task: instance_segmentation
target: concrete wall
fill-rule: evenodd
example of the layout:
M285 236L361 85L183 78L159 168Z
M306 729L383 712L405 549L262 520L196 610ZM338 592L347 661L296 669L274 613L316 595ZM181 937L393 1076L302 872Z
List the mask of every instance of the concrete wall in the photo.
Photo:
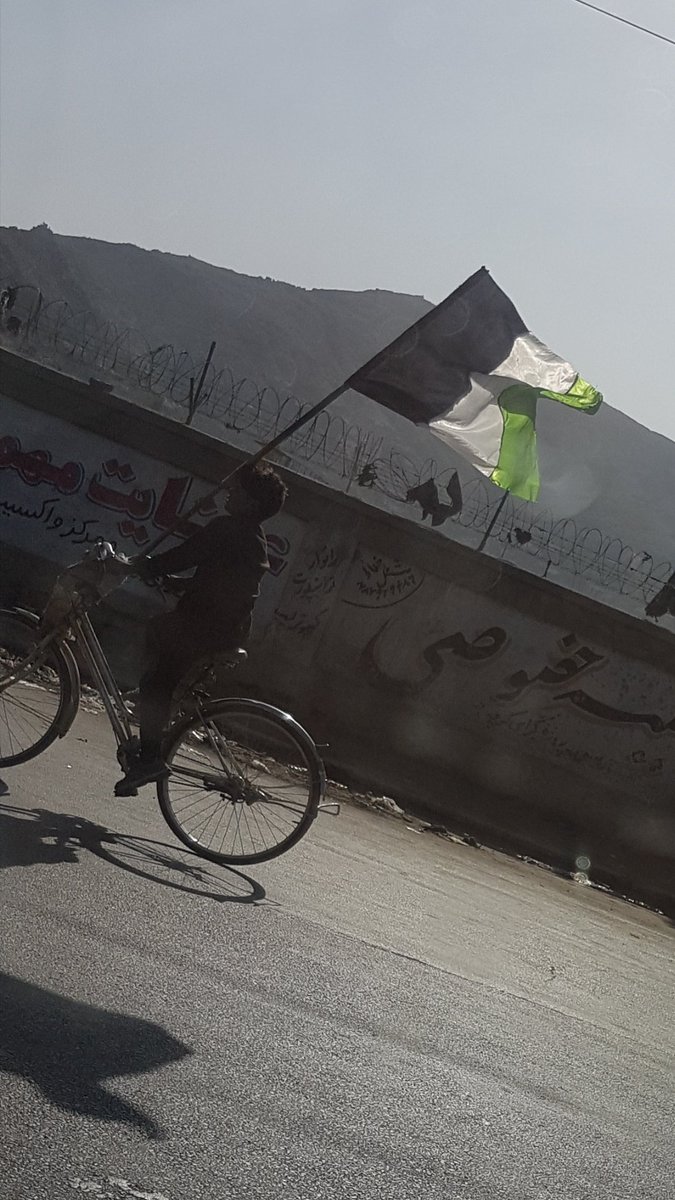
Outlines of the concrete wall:
M237 686L288 706L328 748L326 756L343 774L406 801L492 843L574 870L575 860L589 859L591 876L636 897L672 908L675 898L675 636L455 544L428 530L291 475L288 508L269 526L273 567L258 604L250 661ZM78 557L89 538L114 538L125 553L142 549L239 460L234 450L133 405L3 352L0 404L0 543L3 567L0 600L43 591L59 566ZM135 584L114 595L115 609L101 615L102 632L123 676L133 674L138 654L139 619L163 603L161 597Z

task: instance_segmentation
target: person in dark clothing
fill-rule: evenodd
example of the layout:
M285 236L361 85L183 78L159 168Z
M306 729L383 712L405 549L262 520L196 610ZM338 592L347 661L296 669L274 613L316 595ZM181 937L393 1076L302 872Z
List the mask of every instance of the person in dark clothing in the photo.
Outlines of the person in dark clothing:
M253 608L265 573L269 568L266 540L260 523L276 514L284 504L287 488L273 468L260 465L241 469L227 498L227 515L216 518L183 543L163 553L134 560L134 573L148 581L194 569L194 575L185 581L180 600L173 611L156 616L149 623L146 636L146 668L140 680L138 707L141 747L140 754L114 789L117 796L133 795L139 787L169 774L160 752L161 741L169 719L172 697L178 683L199 660L232 650L246 643L250 633Z

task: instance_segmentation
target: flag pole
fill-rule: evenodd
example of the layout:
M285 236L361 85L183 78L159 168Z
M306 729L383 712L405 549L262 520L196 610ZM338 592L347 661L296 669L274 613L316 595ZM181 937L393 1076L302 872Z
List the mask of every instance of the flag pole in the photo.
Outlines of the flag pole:
M480 553L484 548L490 536L498 518L510 494L509 490L506 488L504 495L497 507L481 541L477 549Z
M190 509L180 517L180 522L189 520L195 516L204 503L212 499L246 466L250 467L254 466L302 427L313 419L330 404L340 397L350 387L348 380L330 393L322 400L302 414L279 434L246 459L220 480L211 491L200 497ZM150 545L144 553L148 554L154 552L174 531L175 525L160 534Z

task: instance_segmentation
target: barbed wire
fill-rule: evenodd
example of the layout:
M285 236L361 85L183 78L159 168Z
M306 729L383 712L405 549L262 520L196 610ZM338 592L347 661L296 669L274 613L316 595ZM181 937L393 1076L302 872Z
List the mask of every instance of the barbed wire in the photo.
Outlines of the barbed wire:
M192 381L199 377L205 360L168 343L154 346L136 330L99 319L91 310L76 310L65 300L48 301L33 284L14 285L11 305L0 303L0 343L51 366L90 378L93 371L106 384L117 387L144 403L149 396L188 415ZM596 528L580 526L571 518L558 519L548 510L509 496L490 535L491 548L501 544L503 557L513 551L541 564L544 578L551 570L562 571L603 589L648 604L673 575L673 565ZM347 491L357 487L362 495L370 491L398 504L411 503L410 493L431 482L439 494L446 491L455 472L430 458L419 462L395 447L385 445L383 436L346 420L341 414L325 410L284 442L284 453L296 469L314 468L336 477ZM244 435L260 446L274 438L300 416L307 407L294 395L281 395L271 386L259 386L250 378L236 378L228 366L211 363L207 368L197 412L235 439ZM486 532L495 512L494 490L479 476L461 480L462 500L457 512L440 504L440 524L449 519L466 531ZM0 294L10 286L0 279Z

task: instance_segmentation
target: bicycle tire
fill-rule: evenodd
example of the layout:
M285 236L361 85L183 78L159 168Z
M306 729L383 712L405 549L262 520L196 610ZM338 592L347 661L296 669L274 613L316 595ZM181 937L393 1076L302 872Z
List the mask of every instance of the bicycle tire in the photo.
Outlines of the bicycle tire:
M163 749L163 757L170 767L179 750L191 736L203 737L205 721L233 722L237 719L262 719L297 748L306 772L307 796L300 819L291 831L272 846L247 853L232 853L215 851L201 842L188 831L174 808L172 792L181 770L157 783L157 791L161 812L169 827L181 842L202 858L223 865L239 866L267 861L291 849L308 831L316 817L325 788L325 771L312 738L294 718L273 706L257 701L240 698L212 700L202 707L201 714L192 713L177 721L168 731ZM203 782L204 791L213 795L218 789ZM262 798L251 801L250 806L270 803ZM257 752L238 746L236 751L249 754ZM282 807L292 808L295 802L285 801ZM226 799L220 791L220 802L226 806ZM234 809L235 801L228 796L229 802ZM285 787L298 785L286 783Z
M0 768L18 766L40 755L58 738L64 735L70 727L78 707L79 695L73 679L73 667L69 661L67 648L54 641L32 667L33 673L46 667L54 672L58 682L59 694L55 710L45 731L32 745L10 754L2 754L2 734L0 728ZM9 610L0 610L0 648L4 648L4 642L7 638L7 629L11 622L27 634L36 633L36 620L30 614ZM0 664L0 726L7 713L8 690L3 691L3 680L17 668L7 671ZM30 676L11 687L21 688L32 680Z

